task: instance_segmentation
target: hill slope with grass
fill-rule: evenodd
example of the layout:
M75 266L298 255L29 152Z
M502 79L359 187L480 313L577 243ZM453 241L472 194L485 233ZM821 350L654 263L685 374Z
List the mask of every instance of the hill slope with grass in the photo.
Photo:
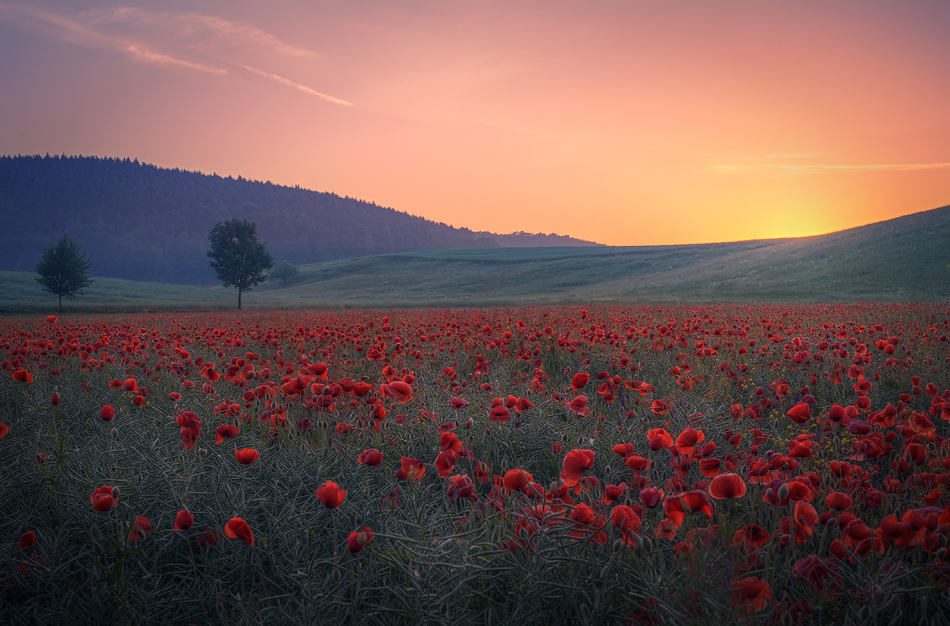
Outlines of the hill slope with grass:
M300 267L301 273L289 286L267 285L262 293L280 293L282 300L328 304L374 305L551 303L558 302L746 302L753 300L786 302L854 300L931 301L950 297L950 206L856 228L814 237L676 246L557 248L431 251L356 259Z
M942 301L950 296L950 206L826 235L812 237L678 246L509 248L425 251L375 256L298 266L299 275L287 281L269 281L244 294L245 306L289 308L309 307L470 306L558 303L690 303L809 302L872 300L899 301ZM67 304L68 310L112 310L230 308L237 304L234 289L165 285L99 278L85 295ZM0 272L0 312L43 311L55 308L55 297L43 292L32 273Z

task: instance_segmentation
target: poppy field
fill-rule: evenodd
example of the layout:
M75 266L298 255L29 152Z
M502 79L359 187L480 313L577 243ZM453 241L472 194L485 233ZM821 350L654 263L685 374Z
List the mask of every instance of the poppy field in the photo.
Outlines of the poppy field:
M5 318L0 327L0 623L453 624L943 624L950 609L950 342L950 305L944 304L779 305L399 310L326 310Z

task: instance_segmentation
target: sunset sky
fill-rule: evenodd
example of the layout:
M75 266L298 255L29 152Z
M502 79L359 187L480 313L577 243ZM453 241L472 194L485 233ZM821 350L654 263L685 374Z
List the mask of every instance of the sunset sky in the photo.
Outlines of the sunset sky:
M527 2L240 0L103 2L88 0L0 2L0 154L57 154L129 157L161 166L264 180L356 197L459 227L497 232L554 232L613 245L689 243L820 234L950 204L950 3L946 0L627 0L615 2Z

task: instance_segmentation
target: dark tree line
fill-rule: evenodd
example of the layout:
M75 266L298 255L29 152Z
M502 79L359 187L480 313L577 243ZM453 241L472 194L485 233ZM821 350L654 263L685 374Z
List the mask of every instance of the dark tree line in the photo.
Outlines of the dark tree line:
M130 160L79 157L0 156L0 212L6 224L0 231L0 270L32 271L46 247L67 231L86 254L96 275L176 283L213 284L216 276L207 263L208 233L220 221L235 218L256 222L260 238L273 254L296 265L359 256L433 249L497 247L492 238L352 198L238 178L228 178L174 169L164 169Z

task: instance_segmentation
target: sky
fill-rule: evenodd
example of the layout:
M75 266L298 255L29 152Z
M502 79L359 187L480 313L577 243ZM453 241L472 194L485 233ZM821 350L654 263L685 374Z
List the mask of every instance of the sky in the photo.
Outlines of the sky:
M158 165L335 192L474 231L559 233L611 245L656 245L815 235L950 205L950 3L945 0L807 0L439 1L201 0L188 1L0 0L0 154L60 154L131 158Z

